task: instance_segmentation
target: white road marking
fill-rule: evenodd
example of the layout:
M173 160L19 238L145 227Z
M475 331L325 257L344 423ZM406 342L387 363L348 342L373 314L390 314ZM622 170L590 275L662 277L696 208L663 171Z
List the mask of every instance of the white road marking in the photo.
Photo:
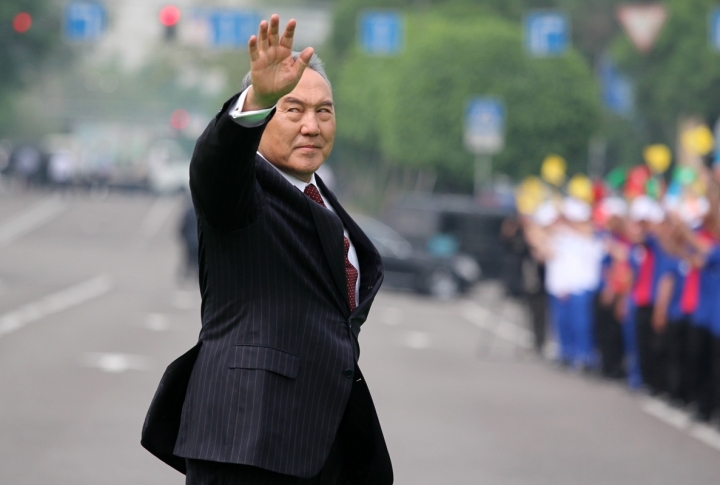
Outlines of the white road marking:
M720 451L720 432L712 427L705 424L696 424L690 432L690 435L709 446L710 446Z
M113 280L107 275L101 275L60 291L23 306L16 310L0 315L0 337L16 331L28 324L50 315L78 305L109 292L113 286Z
M645 412L678 429L683 430L688 429L691 423L690 417L687 414L680 410L672 407L663 401L656 399L647 399L641 405L641 409Z
M428 333L424 332L412 331L414 332L408 332L404 335L403 340L405 346L414 349L420 350L428 348L431 346L431 338Z
M160 230L167 220L173 213L175 206L175 201L170 198L158 198L153 204L141 224L141 235L148 239L154 237Z
M169 320L166 315L157 313L151 313L145 316L145 327L150 330L158 332L162 332L166 331L170 329L170 324Z
M36 204L32 207L0 225L0 246L4 246L9 244L47 223L55 217L67 209L68 204L59 198L53 197Z
M690 417L685 411L674 408L663 401L653 398L646 398L641 401L641 410L667 424L681 431L686 432L692 437L715 449L720 450L720 431L706 424L698 423L693 423Z
M532 347L532 336L529 330L525 329L495 313L483 307L472 302L468 302L462 312L463 317L480 328L493 334L497 337L514 344L522 348L528 349Z
M82 359L82 363L87 366L100 369L104 372L113 373L121 373L130 370L146 370L150 368L150 363L148 358L142 356L118 353L86 353Z

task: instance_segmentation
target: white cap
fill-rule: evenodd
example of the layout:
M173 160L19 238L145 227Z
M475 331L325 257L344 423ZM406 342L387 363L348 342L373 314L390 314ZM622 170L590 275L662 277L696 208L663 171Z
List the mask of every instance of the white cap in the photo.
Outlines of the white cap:
M653 200L653 204L650 211L648 215L648 221L657 224L662 223L665 219L665 211L661 205Z
M710 209L710 203L705 197L698 198L686 199L681 202L679 209L680 215L683 221L692 227L695 228L702 224L703 219Z
M656 221L658 217L661 214L660 222L664 217L662 209L657 202L650 197L645 195L641 195L633 200L630 206L629 215L631 220L638 221Z
M590 219L592 211L589 204L573 197L569 197L563 200L562 211L563 215L569 220L573 222L586 222Z
M627 214L628 206L626 202L623 198L614 196L606 198L601 202L601 207L604 213L610 216L614 216L623 217Z
M551 201L547 201L540 204L533 216L535 223L543 227L547 227L558 219L558 212L554 204Z

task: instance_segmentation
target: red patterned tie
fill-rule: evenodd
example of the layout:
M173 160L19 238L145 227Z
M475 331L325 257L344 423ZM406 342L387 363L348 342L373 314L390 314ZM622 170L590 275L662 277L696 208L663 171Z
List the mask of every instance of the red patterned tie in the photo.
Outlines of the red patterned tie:
M350 245L348 238L343 236L344 240L344 244L345 264L347 287L351 311L353 311L356 307L356 284L358 277L358 271L349 261L348 256ZM309 198L324 207L326 206L317 188L312 184L308 184L305 189L304 192Z

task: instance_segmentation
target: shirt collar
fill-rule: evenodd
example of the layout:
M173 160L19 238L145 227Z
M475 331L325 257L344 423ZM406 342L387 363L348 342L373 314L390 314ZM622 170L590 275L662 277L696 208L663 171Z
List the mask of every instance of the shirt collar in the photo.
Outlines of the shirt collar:
M282 175L285 179L303 193L307 185L312 184L317 188L317 185L314 172L309 182L305 182L297 178L286 173L270 162L259 152L257 152L260 157L264 160L272 167Z

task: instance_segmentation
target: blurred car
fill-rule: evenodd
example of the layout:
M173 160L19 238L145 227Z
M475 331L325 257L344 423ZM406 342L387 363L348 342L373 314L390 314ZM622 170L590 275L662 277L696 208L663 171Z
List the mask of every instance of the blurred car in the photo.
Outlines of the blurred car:
M147 178L149 189L156 194L169 194L178 192L189 189L189 174L190 158L176 140L170 139L161 139L155 141L151 146L148 152L147 159L147 165L148 169Z
M392 229L379 221L367 216L353 215L353 218L374 244L382 258L385 269L384 286L396 289L407 289L445 299L467 292L480 278L480 268L473 258L464 254L457 254L449 256L438 256L425 251L415 250L409 242Z
M501 278L505 267L506 250L501 240L500 235L503 220L514 213L514 209L495 202L491 203L479 204L470 196L432 194L422 195L406 196L391 203L384 212L383 219L387 223L417 248L424 248L436 234L445 234L453 236L458 244L458 250L462 253L472 256L481 267L483 278Z

